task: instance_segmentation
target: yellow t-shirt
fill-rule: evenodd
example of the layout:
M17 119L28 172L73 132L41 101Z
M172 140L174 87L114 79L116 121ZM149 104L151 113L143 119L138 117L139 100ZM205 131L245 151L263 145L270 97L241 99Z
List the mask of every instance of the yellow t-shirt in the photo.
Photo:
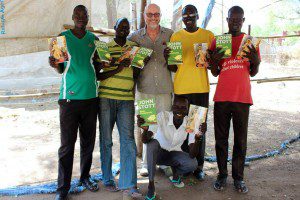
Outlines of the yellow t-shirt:
M210 92L209 91L209 83L208 76L206 68L202 68L196 67L194 52L194 43L208 43L208 47L210 47L211 43L214 38L214 34L210 31L203 29L199 28L196 32L190 33L183 29L178 31L173 34L170 40L172 43L177 41L182 43L183 59L183 64L178 65L178 69L175 74L174 81L174 93L177 94L206 93Z

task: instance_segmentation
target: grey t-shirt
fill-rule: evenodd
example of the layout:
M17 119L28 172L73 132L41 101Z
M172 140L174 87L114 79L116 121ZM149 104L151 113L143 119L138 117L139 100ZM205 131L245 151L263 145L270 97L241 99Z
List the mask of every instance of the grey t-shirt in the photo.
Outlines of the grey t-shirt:
M165 43L170 41L170 38L173 33L171 29L160 27L160 32L155 42L152 41L146 32L146 28L139 29L127 37L128 39L136 43L140 46L148 48L153 50L150 61L147 64L142 70L138 78L137 83L137 88L139 92L150 94L165 94L173 92L173 85L171 76L171 72L167 69L167 64L164 57L163 52L166 47Z

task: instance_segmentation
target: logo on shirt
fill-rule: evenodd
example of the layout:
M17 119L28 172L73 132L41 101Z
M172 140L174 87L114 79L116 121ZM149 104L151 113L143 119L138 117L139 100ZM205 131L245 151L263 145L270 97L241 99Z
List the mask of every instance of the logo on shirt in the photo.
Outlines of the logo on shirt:
M240 60L232 59L233 60L225 61L222 65L222 70L221 70L222 72L232 69L243 69L244 67L244 62L245 62L244 60Z
M89 42L88 47L93 48L94 46L94 44L90 43Z

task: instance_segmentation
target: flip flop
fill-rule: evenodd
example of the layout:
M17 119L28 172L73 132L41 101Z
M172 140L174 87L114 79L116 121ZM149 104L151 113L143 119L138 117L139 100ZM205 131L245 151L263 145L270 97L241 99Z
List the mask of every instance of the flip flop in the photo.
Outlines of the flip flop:
M130 190L124 190L124 194L125 193L133 198L139 198L143 196L139 191L139 190L135 188L131 188Z
M156 198L156 193L154 193L154 194L151 198L147 196L149 195L146 195L145 200L155 200Z
M110 192L117 192L121 190L114 184L109 184L111 185L104 185L105 190L109 191Z
M169 179L173 184L175 187L179 188L183 188L185 185L181 180L179 176L178 180L174 180L172 175L171 177L170 175Z

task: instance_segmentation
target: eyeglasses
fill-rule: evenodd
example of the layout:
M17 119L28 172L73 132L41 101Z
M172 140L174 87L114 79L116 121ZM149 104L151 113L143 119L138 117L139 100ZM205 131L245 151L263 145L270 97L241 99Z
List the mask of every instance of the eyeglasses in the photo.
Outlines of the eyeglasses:
M196 13L191 13L193 14L188 14L182 15L182 18L195 17L199 15Z
M239 23L243 22L245 18L227 18L228 22L234 22Z
M160 17L162 15L159 13L146 13L146 15L148 18L152 18L154 16L156 18Z

